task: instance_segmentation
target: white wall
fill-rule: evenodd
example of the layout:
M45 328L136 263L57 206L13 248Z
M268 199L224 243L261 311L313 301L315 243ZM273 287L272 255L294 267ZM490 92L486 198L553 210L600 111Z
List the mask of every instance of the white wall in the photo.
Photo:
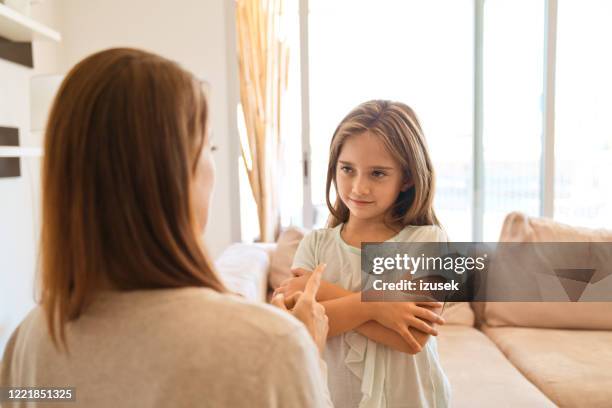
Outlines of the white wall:
M59 0L61 17L61 30L64 38L61 48L60 67L65 72L81 59L93 52L112 47L125 46L142 48L175 60L199 77L211 83L211 113L214 142L219 148L216 158L216 183L206 236L209 250L214 257L232 241L239 239L238 211L232 216L231 211L238 199L237 176L232 176L237 162L234 146L231 142L228 127L230 120L228 113L228 69L229 56L226 24L228 15L226 8L233 2L224 0L184 0L178 1L156 0Z
M38 237L35 225L38 208L35 203L36 190L38 185L39 158L23 158L21 166L21 178L0 178L0 346L2 350L11 331L34 304L33 287L36 258L36 244ZM29 93L28 89L31 69L0 59L0 126L19 127L20 145L33 145L29 134Z
M32 71L33 75L55 74L60 73L60 55L62 43L51 41L35 41L33 44L33 51L34 67ZM36 20L61 33L61 13L60 2L63 0L43 0L32 6L31 17Z
M174 60L211 84L210 104L214 142L220 149L215 153L216 167L216 185L211 206L206 236L207 245L212 256L217 256L229 243L240 240L238 178L237 174L238 152L235 119L235 104L237 97L235 50L233 32L233 2L229 0L188 0L172 1L150 0L46 0L32 7L32 17L61 32L63 39L61 43L34 42L34 70L0 60L0 125L20 127L21 145L40 146L41 139L29 132L29 82L32 75L55 73L65 73L77 62L89 54L109 47L126 46L143 48ZM25 158L22 165L22 177L14 179L0 179L0 354L10 333L34 304L33 286L36 263L39 221L39 158Z
M38 253L38 245L40 221L40 157L21 157L21 178L0 178L0 352L13 329L35 304L35 275ZM0 59L0 126L19 127L20 146L35 147L41 146L41 136L30 131L30 77L44 73L58 72L59 50L57 43L35 42L33 46L34 69L29 68ZM59 28L59 18L55 0L48 0L33 9L33 18L55 29Z

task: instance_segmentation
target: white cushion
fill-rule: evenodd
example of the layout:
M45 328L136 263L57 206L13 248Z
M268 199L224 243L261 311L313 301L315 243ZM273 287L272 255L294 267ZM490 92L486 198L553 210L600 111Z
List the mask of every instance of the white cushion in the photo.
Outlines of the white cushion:
M269 254L270 248L265 245L242 243L236 243L231 245L221 253L215 262L216 269L220 278L229 290L237 293L251 300L265 302L268 286L268 270L270 265Z

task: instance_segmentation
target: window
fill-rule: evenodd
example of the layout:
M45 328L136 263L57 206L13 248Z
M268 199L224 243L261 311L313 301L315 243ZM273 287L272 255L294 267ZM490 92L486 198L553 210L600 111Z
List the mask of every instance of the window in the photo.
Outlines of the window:
M487 0L484 4L483 56L483 118L484 200L483 241L497 241L504 218L509 212L519 210L535 217L540 213L540 167L542 139L542 113L544 45L544 2L540 0ZM520 20L520 29L516 28Z
M305 227L322 227L329 216L324 199L329 144L335 127L352 108L368 99L395 99L410 105L420 118L438 176L435 207L441 221L454 241L486 240L496 242L504 218L510 211L521 211L533 216L553 216L560 221L582 226L603 227L612 217L612 139L612 123L606 118L612 109L612 53L608 51L612 34L612 3L605 0L463 0L349 1L301 0L300 19L309 28L301 30L298 43L309 44L300 63L302 80L308 87L300 102L306 105L302 141L292 137L295 158L303 151L309 173L303 181L301 172L291 184L292 203L303 199L306 217L300 220ZM303 195L293 190L302 182L304 186ZM300 219L294 214L290 223Z
M605 0L594 0L576 1L560 0L558 10L557 75L555 129L555 199L554 203L555 217L563 222L590 227L609 227L612 220L612 135L612 123L609 118L612 111L612 48L610 43L612 38L612 2Z
M315 210L315 227L323 227L328 215L325 200L325 185L329 144L335 128L344 116L357 105L371 99L389 99L401 101L412 107L421 121L438 175L438 188L435 204L439 217L455 240L470 239L470 189L472 166L473 66L473 8L470 0L420 1L364 1L342 0L338 1L310 0L309 29L310 135L312 169L312 200Z

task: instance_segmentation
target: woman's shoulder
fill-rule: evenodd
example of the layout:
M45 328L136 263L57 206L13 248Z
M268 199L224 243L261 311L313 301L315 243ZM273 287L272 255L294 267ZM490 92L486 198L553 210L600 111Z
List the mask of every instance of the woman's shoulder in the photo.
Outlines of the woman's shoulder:
M300 322L291 315L273 306L248 300L238 295L217 292L208 288L189 287L185 288L143 290L124 292L106 292L98 295L80 318L69 323L72 333L76 334L85 330L96 332L112 326L115 333L119 327L129 327L128 331L138 332L139 328L146 327L150 331L164 333L164 337L168 339L168 333L176 333L176 341L196 335L200 335L210 338L212 333L216 333L217 337L244 335L248 335L252 338L271 338L295 331L301 326ZM19 327L19 336L47 331L46 318L43 307L37 306L24 318ZM113 320L116 325L108 325Z
M38 305L31 310L30 310L19 324L14 330L10 338L9 343L13 343L14 346L21 343L23 338L34 339L40 338L41 333L47 330L45 311L42 306Z
M121 339L122 347L140 349L144 343L149 347L166 350L201 350L205 359L211 349L227 349L230 345L238 353L267 348L285 342L298 344L308 343L309 337L304 325L288 313L268 304L252 302L237 295L219 293L211 289L190 287L177 289L162 289L107 293L97 297L78 319L68 323L66 334L70 345L76 349L88 348L87 343L96 338L105 338L110 344L117 339ZM51 350L44 310L39 305L23 320L11 339L13 352L23 349Z
M448 242L448 237L446 231L437 225L407 225L400 233L398 237L398 241L425 242Z
M289 313L264 303L256 303L238 296L223 294L209 290L201 299L196 290L192 292L193 298L186 302L200 312L200 317L195 312L185 322L188 327L189 337L180 341L175 350L189 350L188 358L180 359L186 354L179 351L174 359L179 361L178 365L197 373L200 369L206 378L214 378L217 386L226 381L228 386L236 387L236 378L241 384L237 389L245 388L252 389L257 398L263 398L268 406L267 398L279 398L282 389L311 389L307 382L322 383L317 372L318 351L305 326ZM291 401L300 399L299 395L286 397ZM223 378L218 378L219 371L228 374ZM316 398L312 395L306 395L308 399ZM263 405L254 401L253 405ZM265 394L274 394L269 397Z
M295 331L300 323L289 314L264 303L257 303L233 294L217 292L209 288L197 287L126 291L111 291L98 294L80 318L71 323L73 335L85 336L94 332L105 335L104 331L109 327L114 327L112 335L121 335L127 338L139 338L143 332L160 339L170 347L178 347L194 341L203 341L220 343L232 338L245 336L255 341L265 342L286 332Z
M14 384L13 377L15 373L19 373L25 368L29 367L31 356L38 356L41 354L29 353L31 349L40 350L47 338L47 327L44 309L40 306L36 306L30 311L13 331L8 340L0 357L2 364L0 371L0 384ZM15 366L12 364L18 359L26 359Z
M205 288L185 288L176 290L172 300L163 302L167 308L165 312L170 315L175 315L175 319L182 321L187 330L201 331L208 336L215 330L222 331L228 336L248 335L252 338L270 338L283 335L296 330L300 324L293 316L268 304L251 301L237 295L221 293Z

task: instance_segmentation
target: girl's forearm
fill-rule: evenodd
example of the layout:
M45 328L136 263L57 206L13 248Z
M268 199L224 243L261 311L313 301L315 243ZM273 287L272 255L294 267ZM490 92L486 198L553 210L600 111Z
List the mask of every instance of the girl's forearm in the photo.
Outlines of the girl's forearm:
M316 297L318 302L322 302L343 297L353 294L353 292L346 290L340 286L321 279L321 283Z
M329 322L329 327L328 338L336 336L351 330L354 330L372 340L398 351L411 354L415 354L417 350L412 349L399 334L375 321L372 320L372 314L371 305L366 302L361 302L361 293L352 293L350 295L320 303L325 307ZM422 348L428 340L430 335L412 327L407 328Z
M375 321L369 321L355 329L355 331L372 340L380 344L382 344L394 350L410 354L414 354L418 351L411 348L398 333L386 327ZM408 329L414 337L422 348L428 340L430 335L422 332L416 328L409 327Z
M330 329L328 337L332 337L353 329L357 332L374 341L398 351L411 354L415 353L398 333L372 320L364 322L362 325L349 328L353 323L344 325L333 322L334 318L330 316L328 311ZM359 294L347 290L339 286L326 281L321 281L321 285L317 297L318 301L323 302L348 296ZM422 348L429 339L429 335L417 329L410 327L408 329L415 338ZM329 306L332 308L337 308L344 304L349 305L351 302L347 302ZM341 315L340 311L336 310L335 313ZM340 331L346 328L346 330Z
M371 320L373 316L371 307L366 303L361 301L361 293L357 292L342 297L320 302L325 307L329 322L329 328L328 337L333 337L356 328Z

